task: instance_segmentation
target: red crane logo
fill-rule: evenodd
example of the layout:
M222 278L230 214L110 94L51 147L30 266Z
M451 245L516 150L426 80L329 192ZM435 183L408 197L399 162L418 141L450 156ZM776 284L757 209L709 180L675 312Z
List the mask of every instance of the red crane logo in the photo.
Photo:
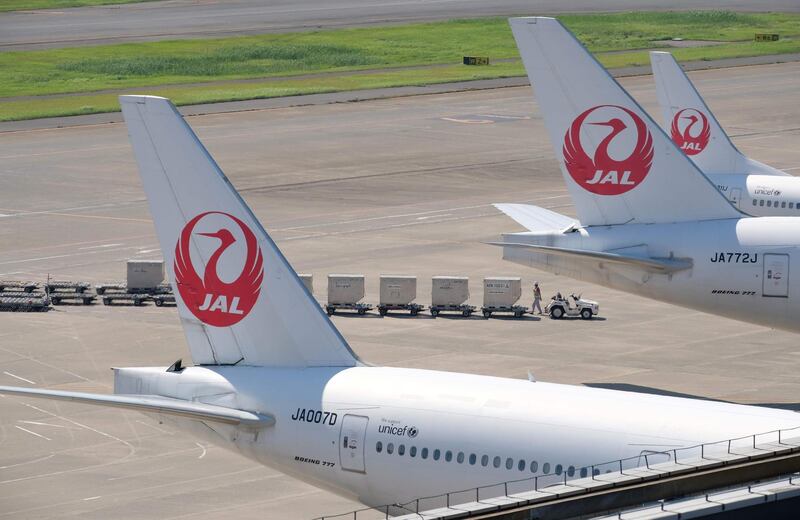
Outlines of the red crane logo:
M710 126L707 118L705 114L697 109L690 108L686 108L679 111L674 115L671 127L671 137L675 144L688 156L697 155L705 149L710 139ZM698 126L698 122L702 123Z
M566 169L578 185L591 192L600 195L618 195L633 189L642 182L651 169L654 153L652 136L643 120L634 112L624 107L613 105L601 105L589 109L580 114L572 123L564 138L563 153ZM608 148L628 127L624 119L632 120L636 134L636 141L630 154L622 160L614 159ZM591 157L586 152L581 142L581 132L585 125L602 126L608 127L612 130L602 139ZM624 145L630 139L631 132L626 132L620 139ZM594 113L601 109L601 115L590 118Z
M175 249L174 272L179 294L191 312L202 322L217 327L227 327L236 324L249 314L258 298L263 280L263 256L254 234L244 222L230 214L213 211L199 214L186 224L182 231ZM240 275L233 282L227 283L220 279L218 271L218 263L223 253L237 241L234 235L227 227L220 227L216 232L202 233L194 233L194 235L218 240L219 244L208 260L202 278L196 271L191 259L190 248L194 228L200 220L209 215L219 215L227 218L240 229L244 236L246 255Z

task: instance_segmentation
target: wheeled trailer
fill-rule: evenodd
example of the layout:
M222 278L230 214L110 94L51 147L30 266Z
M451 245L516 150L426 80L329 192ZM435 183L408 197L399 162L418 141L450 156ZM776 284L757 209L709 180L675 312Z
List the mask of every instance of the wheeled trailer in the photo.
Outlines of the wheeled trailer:
M170 294L158 294L151 297L156 307L160 307L166 304L172 304L172 305L176 304L176 300L174 295Z
M516 318L521 318L525 314L529 312L527 307L516 305L510 306L483 306L481 310L485 318L490 318L493 314L498 313L508 313L512 314Z
M380 315L385 316L389 311L393 311L404 310L409 312L413 316L417 316L422 309L423 311L425 307L422 305L414 303L410 303L406 304L378 304L378 310Z
M52 281L46 283L44 286L45 290L51 293L57 292L78 293L85 293L91 286L89 283L68 281Z
M106 292L127 293L127 288L126 284L122 283L113 283L109 284L101 284L95 285L95 290L97 294L103 296Z
M338 310L349 310L357 312L358 315L363 315L374 308L371 304L359 303L328 303L325 307L327 314L330 316L334 315Z
M0 292L10 290L14 292L20 292L31 293L38 288L38 284L34 282L25 281L5 280L0 280Z
M50 300L53 305L60 305L64 300L79 301L86 305L91 305L96 300L96 295L84 292L72 292L56 291L50 293Z
M430 312L431 316L436 317L442 312L449 312L458 313L465 317L469 317L476 311L476 307L471 305L465 304L458 305L430 305Z
M24 297L0 297L0 311L23 312L38 312L47 311L50 306L50 301L45 297L33 297L28 296Z
M150 297L145 294L111 293L106 293L102 295L102 300L104 305L111 305L115 302L124 302L132 304L135 306L141 306Z

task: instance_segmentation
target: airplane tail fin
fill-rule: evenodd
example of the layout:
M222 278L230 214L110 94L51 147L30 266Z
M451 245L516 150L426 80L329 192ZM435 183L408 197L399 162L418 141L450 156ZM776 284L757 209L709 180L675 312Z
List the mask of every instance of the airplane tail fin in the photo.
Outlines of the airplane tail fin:
M580 221L585 226L636 223L657 223L740 217L740 213L729 203L647 114L558 20L544 17L510 18L511 27L574 204Z
M686 74L671 54L663 51L651 51L650 57L659 103L663 113L665 130L680 149L706 174L755 174L784 176L788 174L748 158L736 148Z
M146 96L120 96L120 103L146 194L192 358L196 364L210 365L229 364L295 367L320 366L354 366L360 362L300 280L293 269L172 103L165 98Z

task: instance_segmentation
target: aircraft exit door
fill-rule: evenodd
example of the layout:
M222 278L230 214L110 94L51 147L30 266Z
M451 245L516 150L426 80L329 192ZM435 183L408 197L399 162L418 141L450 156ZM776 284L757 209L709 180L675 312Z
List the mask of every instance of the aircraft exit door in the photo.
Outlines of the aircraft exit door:
M738 208L740 204L741 196L741 189L737 188L732 188L731 191L730 196L730 200L733 205Z
M342 422L339 445L340 459L340 463L343 470L359 472L365 472L365 462L364 458L365 450L365 440L368 423L368 417L352 415L345 415Z
M763 267L763 297L788 297L789 287L789 260L790 258L788 254L764 254L763 257L764 262Z

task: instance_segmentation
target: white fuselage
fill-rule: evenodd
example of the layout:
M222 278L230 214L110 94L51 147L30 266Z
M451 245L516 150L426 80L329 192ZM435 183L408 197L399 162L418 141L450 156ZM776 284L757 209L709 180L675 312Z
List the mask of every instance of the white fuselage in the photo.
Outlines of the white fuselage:
M411 369L367 367L287 369L255 367L189 367L178 373L168 373L162 368L129 368L116 370L115 393L139 392L224 405L274 415L275 425L256 431L230 426L211 426L195 421L162 417L158 418L305 481L372 506L401 503L437 494L555 472L578 478L594 464L713 441L800 426L800 417L793 412L723 403L464 374Z
M671 274L650 274L636 268L587 259L577 259L534 252L521 248L504 247L504 259L620 290L706 312L784 330L800 332L800 247L800 219L785 217L764 217L663 224L633 224L584 228L568 233L519 233L504 235L505 242L536 244L595 251L614 252L635 256L686 259L691 260L693 267Z
M708 174L708 178L714 183L722 194L736 207L745 213L755 216L800 216L800 178L789 176L749 174Z

